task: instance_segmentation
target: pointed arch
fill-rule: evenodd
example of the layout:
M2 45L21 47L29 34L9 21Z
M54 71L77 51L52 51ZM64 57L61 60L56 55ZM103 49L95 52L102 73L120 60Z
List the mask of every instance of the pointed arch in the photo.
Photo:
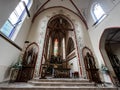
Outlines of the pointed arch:
M56 8L62 8L71 12L79 17L80 19L84 24L87 30L88 28L88 26L85 20L82 19L80 15L79 15L75 12L65 7L61 6L56 6L52 7L46 8L40 11L36 14L33 16L32 22L34 22L35 18L40 14L45 11L49 9Z
M75 48L73 39L71 37L68 39L67 50L67 55L69 55Z

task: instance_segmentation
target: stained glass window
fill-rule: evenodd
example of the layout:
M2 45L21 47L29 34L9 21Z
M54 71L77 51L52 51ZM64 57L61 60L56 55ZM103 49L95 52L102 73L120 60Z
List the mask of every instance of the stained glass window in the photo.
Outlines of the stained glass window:
M54 56L57 56L58 54L58 39L55 39L54 44Z

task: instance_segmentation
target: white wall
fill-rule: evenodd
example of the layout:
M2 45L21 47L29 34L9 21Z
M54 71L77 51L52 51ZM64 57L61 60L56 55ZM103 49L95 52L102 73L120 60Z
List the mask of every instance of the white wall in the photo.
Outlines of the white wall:
M0 73L1 71L0 76L0 82L4 81L9 80L10 70L10 66L15 63L18 59L20 52L19 50L12 45L7 42L2 38L0 36Z
M77 57L74 58L68 62L69 65L72 72L79 72L79 66L78 68L79 65ZM71 66L71 64L72 64L72 65Z
M1 71L0 76L0 82L4 81L9 80L10 70L10 65L17 60L18 60L18 57L20 53L21 52L10 44L0 37L0 46L1 44L0 49L0 73ZM13 1L5 0L0 0L0 13L1 11L0 16L0 29L5 22L9 16L16 6L17 5L19 1L17 0L11 0Z
M13 0L11 1L7 0L0 0L0 13L1 11L0 16L0 29L5 22L11 13L15 8L19 1L20 0Z
M73 13L70 11L64 8L60 7L58 8L51 8L44 11L37 16L34 21L31 27L31 30L29 35L28 40L32 42L33 41L38 43L40 48L38 59L36 66L35 76L39 76L39 69L41 61L42 54L43 50L45 35L48 21L50 20L50 18L58 14L62 14L64 15L71 20L74 25L75 29L76 39L77 37L77 42L79 42L78 45L79 50L77 51L81 53L83 51L81 50L83 47L84 46L92 47L90 41L88 33L83 23L78 16ZM81 56L80 58L82 58ZM82 63L81 65L83 65Z
M53 1L55 0L50 0L47 5L46 4L44 8L55 7L56 6L60 6L68 8L74 11L74 12L78 13L78 12L69 0L62 0L64 1L60 0L57 0L57 2ZM60 10L60 12L61 12L61 11Z
M99 47L100 39L102 34L106 28L115 27L120 27L120 21L119 23L120 19L119 17L120 15L120 11L119 7L120 9L120 4L118 3L119 4L114 4L109 0L105 0L107 1L100 0L102 1L99 1L103 8L103 10L104 8L106 13L107 11L107 17L105 17L105 19L97 25L96 26L92 26L94 22L94 19L93 21L92 16L90 10L89 11L89 18L86 20L88 20L89 30L88 30L92 44L94 51L95 54L97 58L97 60L99 63L99 67L101 67L101 64L104 63L102 56L100 52ZM120 1L120 0L117 0L119 1Z
M21 52L16 48L12 45L0 37L0 46L1 44L0 49L0 72L3 72L1 73L0 74L0 82L4 81L9 80L10 69L10 65L13 63L15 63L18 59L19 56ZM20 46L22 49L24 45L24 41L26 40L28 32L29 32L29 29L31 24L32 14L33 6L30 8L31 16L30 18L25 17L23 20L25 21L21 21L24 23L21 23L18 29L19 29L17 36L15 38L14 42L19 46ZM1 0L0 3L0 12L3 12L1 13L0 14L0 20L3 20L1 21L0 22L0 26L2 26L2 23L3 25L11 13L15 8L18 3L19 0L15 0L11 1L7 0Z

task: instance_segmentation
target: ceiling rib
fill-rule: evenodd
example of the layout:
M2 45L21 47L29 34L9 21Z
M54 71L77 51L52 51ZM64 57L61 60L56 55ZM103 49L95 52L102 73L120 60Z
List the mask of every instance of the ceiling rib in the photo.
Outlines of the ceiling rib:
M71 0L70 1L75 8L78 12L81 19L85 24L88 30L88 27L86 21L82 15L80 11L73 1Z
M32 22L34 21L34 20L41 10L50 0L48 0L44 3L43 4L38 10L33 17Z
M79 14L78 15L80 18L84 23L87 29L88 29L88 26L85 19L84 18L78 8L72 0L70 0L70 1L75 8L78 12ZM43 4L38 10L33 17L32 22L33 22L36 17L40 12L43 7L50 1L52 0L48 0L44 3ZM71 11L72 11L72 10L71 9ZM73 12L74 12L74 11L73 10Z
M112 40L114 37L114 35L115 37L117 33L120 32L120 30L117 31L111 36L109 40Z

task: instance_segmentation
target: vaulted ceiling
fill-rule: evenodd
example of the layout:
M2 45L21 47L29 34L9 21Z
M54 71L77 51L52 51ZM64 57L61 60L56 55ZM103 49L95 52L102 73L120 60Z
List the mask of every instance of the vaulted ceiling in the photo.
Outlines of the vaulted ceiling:
M65 3L67 1L71 3L71 1L76 5L76 6L80 11L83 11L89 8L89 5L92 0L35 0L35 6L36 6L36 8L38 8L44 4L46 3L46 4L49 3L51 1L55 2L53 3L53 7L56 2L59 2L60 5L60 2L62 2ZM72 7L71 10L75 10ZM65 7L67 7L65 6ZM48 2L47 1L48 1ZM47 3L46 2L47 2Z
M87 26L86 19L87 15L86 17L87 13L86 15L85 12L86 14L89 7L89 5L92 0L35 0L34 3L34 7L35 5L36 12L33 18L33 21L37 15L39 15L42 10L52 7L59 7L57 6L62 7L63 7L68 9L77 14L86 26Z
M51 7L55 7L59 6L64 7L76 13L87 27L87 23L86 20L88 16L87 15L89 14L87 14L90 7L91 3L93 3L94 0L36 0L35 3L36 8L37 10L33 18L34 19L38 14L39 16L39 13L43 10ZM115 30L111 32L107 32L108 34L108 38L107 36L106 40L113 43L119 43L120 41L120 30ZM55 22L54 20L54 24L56 21L58 25L59 23L58 24L60 17L57 21L57 18ZM66 31L64 30L59 33L63 33ZM53 25L51 26L54 26L54 29L55 29L55 26ZM55 31L59 29L57 28L57 29L53 31Z
M41 10L42 12L42 10L47 8L59 6L64 7L74 12L79 15L79 16L85 24L86 21L85 20L87 16L84 16L89 14L86 14L89 7L89 5L92 0L30 0L33 1L33 7L31 12L29 13L34 16L33 19L38 15ZM0 1L0 5L1 9L0 7L0 12L2 12L0 15L0 27L2 26L9 16L19 2L21 0L12 0L10 3L9 0L2 0Z

